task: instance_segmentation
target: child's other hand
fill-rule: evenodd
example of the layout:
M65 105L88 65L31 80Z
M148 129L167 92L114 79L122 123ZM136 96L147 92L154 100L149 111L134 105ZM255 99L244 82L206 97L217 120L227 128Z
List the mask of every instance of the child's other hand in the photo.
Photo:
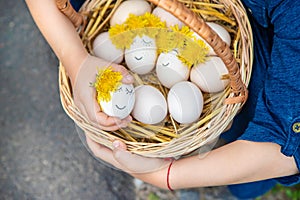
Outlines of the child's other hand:
M96 75L101 67L105 67L112 66L113 69L122 73L123 77L122 82L128 84L133 83L133 78L128 72L124 66L119 65L112 63L110 63L102 59L89 55L88 55L79 68L76 77L72 81L74 101L76 105L84 116L90 120L98 125L100 129L108 131L113 131L126 126L133 119L129 116L122 120L116 117L111 117L100 111L100 107L96 100L96 93L95 89L90 85L95 82Z
M150 173L155 173L161 170L165 170L169 165L172 160L171 158L165 158L167 159L159 158L153 158L145 157L129 152L127 148L126 144L119 140L115 140L113 143L113 150L106 147L93 141L93 140L89 138L88 133L86 136L86 141L89 148L96 157L117 168L130 174L141 174L139 175Z

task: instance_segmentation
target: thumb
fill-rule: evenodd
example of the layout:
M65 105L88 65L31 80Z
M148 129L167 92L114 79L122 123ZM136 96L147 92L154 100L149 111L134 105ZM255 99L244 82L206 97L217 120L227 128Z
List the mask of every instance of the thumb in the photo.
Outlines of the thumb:
M166 166L170 163L170 159L150 158L144 157L130 152L126 150L126 146L125 144L119 141L114 141L113 145L114 145L113 153L114 159L118 162L124 167L131 173L147 173L151 172L156 171Z
M123 77L122 82L122 83L127 84L132 84L134 82L134 78L124 66L115 64L116 65L113 65L114 70L115 70L121 73Z

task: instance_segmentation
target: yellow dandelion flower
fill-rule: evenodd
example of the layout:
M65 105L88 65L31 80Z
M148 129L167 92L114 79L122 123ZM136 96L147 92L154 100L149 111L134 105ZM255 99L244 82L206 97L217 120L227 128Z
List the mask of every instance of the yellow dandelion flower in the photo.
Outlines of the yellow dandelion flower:
M125 31L127 32L123 32L110 38L112 42L116 47L116 48L121 49L129 48L132 43L134 38L136 35L131 31Z
M111 66L104 69L100 69L97 74L95 83L92 85L95 87L97 94L97 102L99 103L103 101L107 102L111 100L111 93L116 91L121 84L122 76L123 75L119 72L113 71Z
M185 45L183 48L179 49L179 54L178 58L187 66L190 68L191 67L194 65L205 62L207 54L209 50L205 43L201 40L197 41L194 40L189 38L190 39L186 39L185 44Z
M166 26L165 22L163 22L157 17L151 13L146 12L144 15L138 16L131 14L129 16L123 24L118 24L111 27L110 27L109 31L110 35L110 38L115 46L120 49L129 48L133 41L136 36L143 37L141 36L146 35L152 38L155 38L158 33L160 28L165 28Z
M198 54L196 54L197 56L194 62L194 65L201 63L204 63L206 61L207 55L209 51L209 48L203 40L199 39L195 41L197 45L197 50Z
M178 48L182 48L187 44L185 44L187 39L193 38L193 33L188 26L182 26L180 29L178 25L174 25L176 26L171 26L170 28L174 33L174 40L178 41L177 42L177 46Z
M202 40L197 40L193 35L193 33L188 26L184 26L180 29L177 25L167 29L162 29L158 35L157 38L158 53L169 52L176 49L178 53L178 57L182 62L184 64L189 68L196 64L205 62L206 56L208 52L208 48Z
M149 28L145 28L146 30L145 35L150 36L148 37L154 38L159 34L160 28L155 28L151 27Z
M153 38L155 38L158 34L161 28L166 28L166 23L161 21L160 18L148 12L141 16L147 23L145 27L145 34L150 37Z
M147 25L146 25L147 27L160 28L164 28L166 27L166 23L161 21L159 17L156 16L151 13L147 13L149 12L146 13L140 17L144 18L142 19L146 21Z
M193 37L193 33L188 26L182 26L180 29L178 25L174 25L176 26L172 26L170 27L172 31L173 30L175 32L181 33L183 35L189 38L192 38Z
M108 30L110 37L114 37L114 36L124 32L127 31L127 27L123 24L119 25L121 24L117 24L115 25L110 27L110 29Z
M176 34L172 31L168 29L164 28L165 29L160 29L160 30L156 38L156 42L158 50L159 53L163 52L167 52L172 51L172 50L177 48L178 46L178 42L176 38Z
M144 15L138 16L131 14L125 23L129 30L130 30L135 34L138 36L143 37L141 36L146 35L152 38L156 38L154 37L158 34L159 28L163 28L166 27L166 24L160 20L161 19L151 13L146 12Z
M141 28L137 29L131 30L131 32L133 36L133 38L137 36L142 37L144 35L146 35L147 31L146 32L146 28Z
M122 49L126 48L130 46L133 40L134 36L128 29L128 27L127 27L123 24L121 25L117 24L113 26L108 30L110 38L112 42L118 49Z
M147 21L142 18L144 17L140 16L137 16L133 14L130 14L126 21L125 20L125 24L128 30L138 29L146 27L147 23Z

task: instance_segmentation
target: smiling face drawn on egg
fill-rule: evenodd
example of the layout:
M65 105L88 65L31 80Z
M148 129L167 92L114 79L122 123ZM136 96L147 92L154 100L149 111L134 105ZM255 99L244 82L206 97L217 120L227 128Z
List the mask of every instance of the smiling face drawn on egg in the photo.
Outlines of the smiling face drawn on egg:
M128 116L131 112L133 108L135 101L134 89L133 85L122 84L112 95L111 100L108 102L100 102L100 105L102 109L107 115L121 118L122 119Z
M125 50L125 61L129 69L134 72L140 74L144 74L148 73L155 67L155 63L157 58L157 49L156 44L154 39L149 37L145 35L141 36L143 37L136 36L134 39L132 44L131 44L130 48Z
M178 57L178 53L176 49L173 50L167 53L161 53L158 57L156 65L156 70L157 76L160 81L165 87L169 88L171 87L178 82L183 81L188 79L189 75L189 68L182 63L182 62Z
M114 94L112 100L113 105L116 109L121 111L125 109L128 105L127 103L129 99L133 96L134 92L134 89L123 84L123 85L120 86ZM127 98L127 102L126 100Z

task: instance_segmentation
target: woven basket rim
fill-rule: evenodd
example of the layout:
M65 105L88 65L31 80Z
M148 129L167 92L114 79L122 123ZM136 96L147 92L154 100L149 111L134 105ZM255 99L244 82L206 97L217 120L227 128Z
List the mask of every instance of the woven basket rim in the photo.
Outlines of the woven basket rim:
M112 148L112 141L119 139L126 143L129 151L141 155L149 157L159 157L163 158L168 157L178 157L192 152L216 139L231 123L233 119L242 107L244 103L223 104L223 102L218 102L221 104L211 114L209 121L201 122L201 119L194 124L201 124L194 128L185 127L186 130L180 133L178 138L173 138L172 140L164 142L139 142L129 141L123 138L121 138L109 132L98 129L96 125L92 124L79 110L74 103L72 96L72 89L63 65L60 62L59 71L59 86L61 102L64 109L68 115L80 128L84 130L91 139L107 147ZM239 50L243 52L239 59L239 71L241 74L241 78L247 88L251 76L253 57L253 40L251 27L245 9L240 1L226 0L212 0L208 2L216 2L221 3L228 9L230 9L235 17L240 34L239 44ZM105 0L93 0L89 1L86 1L81 9L81 13L91 13L94 8L109 2ZM120 4L122 0L117 0L115 6ZM108 18L104 19L104 23L107 23ZM226 96L230 96L234 95L228 90L230 94ZM183 2L188 2L188 0L179 0ZM86 41L88 39L83 37L81 38ZM219 98L224 100L224 96ZM199 3L204 1L195 1Z

